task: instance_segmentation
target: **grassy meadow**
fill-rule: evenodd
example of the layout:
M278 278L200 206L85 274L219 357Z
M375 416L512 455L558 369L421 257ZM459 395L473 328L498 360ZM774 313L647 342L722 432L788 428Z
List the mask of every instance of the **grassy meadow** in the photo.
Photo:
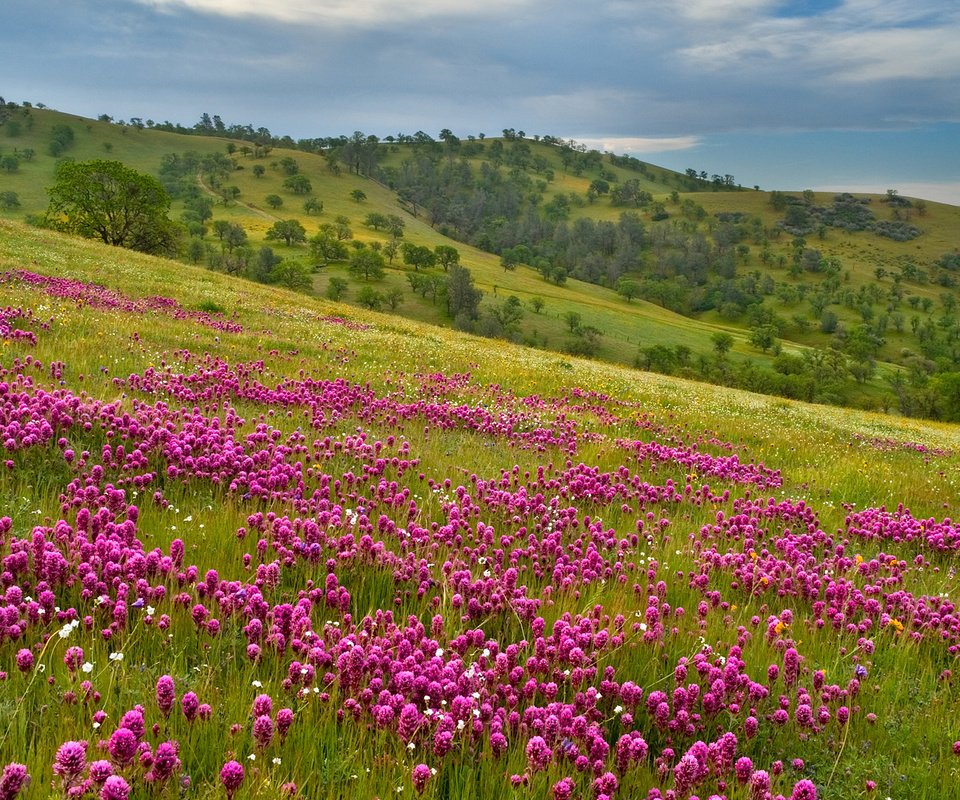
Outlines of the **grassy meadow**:
M956 658L960 647L956 567L960 431L952 426L791 402L497 342L276 289L209 271L0 220L0 616L0 764L4 797L602 798L959 798Z

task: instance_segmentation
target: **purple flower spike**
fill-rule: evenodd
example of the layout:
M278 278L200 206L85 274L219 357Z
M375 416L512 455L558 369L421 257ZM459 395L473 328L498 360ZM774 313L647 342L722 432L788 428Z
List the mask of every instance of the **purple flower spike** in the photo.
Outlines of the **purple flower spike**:
M425 789L427 783L431 776L431 769L425 764L421 763L414 767L412 773L412 779L413 785L418 794L422 794Z
M243 782L245 775L243 765L233 759L225 763L220 772L220 780L226 791L228 798L232 798Z
M104 783L99 796L101 800L128 800L130 793L130 787L126 780L117 775L111 775Z

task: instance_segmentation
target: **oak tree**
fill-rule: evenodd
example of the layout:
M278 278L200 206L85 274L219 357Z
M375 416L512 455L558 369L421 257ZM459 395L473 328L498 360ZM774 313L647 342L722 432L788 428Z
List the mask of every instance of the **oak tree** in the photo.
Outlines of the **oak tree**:
M177 251L180 229L167 216L171 201L163 187L155 178L138 172L117 161L93 160L85 162L64 162L57 168L55 184L47 190L51 199L45 216L51 226L59 230L101 240L107 244L155 254L173 254Z

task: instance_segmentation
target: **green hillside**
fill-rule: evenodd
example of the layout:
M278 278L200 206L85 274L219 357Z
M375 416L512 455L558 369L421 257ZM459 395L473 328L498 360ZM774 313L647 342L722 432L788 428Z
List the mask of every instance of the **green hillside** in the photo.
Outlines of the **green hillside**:
M960 431L953 425L794 402L485 339L0 219L0 615L0 786L6 797L350 798L355 797L491 798L698 797L832 800L879 797L960 798L957 781L958 524L950 519L960 480Z
M856 198L840 208L845 215L866 208L873 222L920 230L910 241L896 241L871 230L849 230L823 222L822 211L834 214L834 197L810 194L793 196L737 188L731 176L691 177L631 159L590 152L552 137L528 137L506 130L504 138L403 136L381 141L360 135L326 140L228 139L214 135L185 135L143 125L87 120L44 109L17 109L0 128L0 158L16 165L2 174L3 191L15 193L18 205L0 209L0 215L17 220L44 212L58 159L115 159L160 178L177 195L171 215L179 220L197 195L215 201L210 219L193 222L194 237L183 239L183 259L222 270L286 283L440 325L457 325L496 338L798 398L951 418L960 414L952 388L960 363L956 273L960 208L892 196ZM358 247L389 247L389 229L368 224L373 214L402 220L401 244L454 247L483 295L478 315L448 314L446 272L435 266L413 276L400 251L387 261L384 277L371 282L350 274L349 257ZM309 242L323 226L342 234L346 252L328 261ZM266 236L280 220L298 220L308 241L290 246ZM272 274L273 265L257 266L265 246L273 258L302 266ZM218 236L217 223L240 226L245 240L236 245ZM57 129L72 132L72 140L56 156L50 151ZM816 228L800 237L779 225L786 219ZM495 214L464 206L477 197L488 197ZM632 244L622 245L627 227L640 231ZM309 190L291 188L290 178L309 182Z

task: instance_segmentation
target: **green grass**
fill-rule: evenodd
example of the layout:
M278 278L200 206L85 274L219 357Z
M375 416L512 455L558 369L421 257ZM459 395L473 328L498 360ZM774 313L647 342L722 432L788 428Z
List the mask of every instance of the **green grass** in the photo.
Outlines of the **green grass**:
M471 373L451 400L491 408L523 407L514 397L568 398L562 411L602 436L582 443L573 461L612 471L625 464L652 483L686 479L682 467L639 468L612 444L617 437L729 440L743 461L756 460L783 471L784 486L769 495L809 502L827 533L844 526L845 503L860 507L906 504L917 517L950 515L960 479L960 430L953 426L805 405L479 339L409 320L364 311L8 222L0 222L0 271L23 269L101 283L128 296L174 296L184 308L221 308L246 327L243 334L221 334L159 314L146 317L81 307L14 283L3 284L3 305L25 306L52 323L34 347L4 341L0 361L7 368L15 357L65 362L64 382L71 390L132 405L111 380L164 363L182 371L181 349L222 357L234 364L264 358L266 385L287 377L341 378L417 398L421 381L415 375ZM386 796L411 796L410 768L421 761L440 768L425 797L548 797L551 784L567 773L557 765L514 793L507 777L525 770L523 750L515 747L497 761L486 744L436 760L426 749L408 752L396 736L337 721L334 713L343 700L335 683L328 699L295 701L281 689L287 663L271 656L255 666L245 658L243 636L197 634L187 611L172 610L170 638L155 635L139 622L112 644L87 631L64 643L54 634L41 656L48 672L32 679L17 673L11 661L20 643L5 642L0 654L10 678L0 685L0 759L26 761L35 779L26 798L47 797L56 747L65 739L98 737L89 720L96 707L108 711L107 734L125 709L142 702L167 735L180 741L180 757L193 785L186 796L223 797L215 778L224 760L254 753L248 730L249 703L260 690L294 706L298 716L288 740L259 755L238 798L276 797L279 783L296 779L303 797ZM878 647L846 737L798 738L793 726L765 732L748 750L759 767L777 758L801 757L824 798L865 798L864 779L877 780L881 796L957 798L954 759L956 685L936 678L953 661L938 642L911 643L887 631L875 631ZM668 687L675 662L700 650L700 641L729 647L735 626L793 605L806 668L826 668L829 682L844 680L852 664L839 650L852 640L805 624L807 601L743 596L718 577L713 586L738 608L710 614L701 629L692 611L702 596L675 573L692 569L689 537L731 505L656 507L656 514L672 520L667 532L627 556L658 561L671 605L689 612L653 658L647 649L625 645L603 663L649 690ZM163 480L168 510L132 496L144 510L138 525L147 547L167 548L175 537L187 542L186 563L216 569L225 580L252 580L241 561L256 541L236 537L253 509L221 486ZM562 467L567 455L556 450L543 454L495 445L489 437L464 431L425 431L422 422L369 425L370 440L394 433L405 438L421 465L401 480L417 497L422 525L444 520L450 493L432 492L416 473L469 486L469 473L495 479L503 469L534 470L547 459ZM16 470L0 470L0 514L12 517L16 536L60 517L58 494L72 474L52 446L18 457ZM352 592L354 618L380 607L429 621L437 609L404 594L388 569L339 566L338 579ZM564 612L587 613L596 603L630 618L644 603L616 584L596 584L557 597L542 613L549 625ZM214 707L212 721L190 725L178 717L161 722L151 704L155 680L164 673ZM76 685L60 660L67 644L79 644L95 667L91 677L102 698L94 705L60 703L63 691ZM949 560L927 554L942 569L909 572L910 590L957 595L956 579ZM622 535L632 532L638 511L581 500L576 505ZM326 571L323 564L287 568L273 598L294 598L307 580L322 581ZM529 636L529 627L510 615L493 615L482 622L486 636L509 641ZM758 631L743 655L752 674L760 674L781 655ZM657 777L651 761L626 776L618 796L641 796ZM852 546L867 559L882 550L910 561L915 545L867 542ZM869 443L880 439L946 449L946 455L926 455L902 446L883 452ZM481 518L502 533L531 522L485 510ZM70 446L97 453L106 442L101 433L77 433ZM447 592L439 603L451 636L461 627ZM350 457L338 456L323 467L335 477L357 467ZM265 408L237 403L249 433ZM360 421L349 415L322 436L352 434ZM279 412L268 420L288 435L302 422ZM321 320L334 315L371 326L357 331ZM83 605L75 586L59 595L60 605ZM572 398L575 386L606 395L606 401ZM621 420L605 425L593 406L602 406ZM438 550L428 556L435 565L457 554ZM636 427L638 418L660 425L653 433ZM587 797L589 779L577 775L579 796ZM655 731L644 731L652 747L666 743ZM548 310L566 301L560 290L548 299ZM42 369L37 384L57 388ZM597 309L610 302L595 286ZM122 648L124 661L114 664L108 654ZM313 621L320 627L327 617L321 608ZM281 504L263 511L292 513ZM544 582L529 579L535 593Z

